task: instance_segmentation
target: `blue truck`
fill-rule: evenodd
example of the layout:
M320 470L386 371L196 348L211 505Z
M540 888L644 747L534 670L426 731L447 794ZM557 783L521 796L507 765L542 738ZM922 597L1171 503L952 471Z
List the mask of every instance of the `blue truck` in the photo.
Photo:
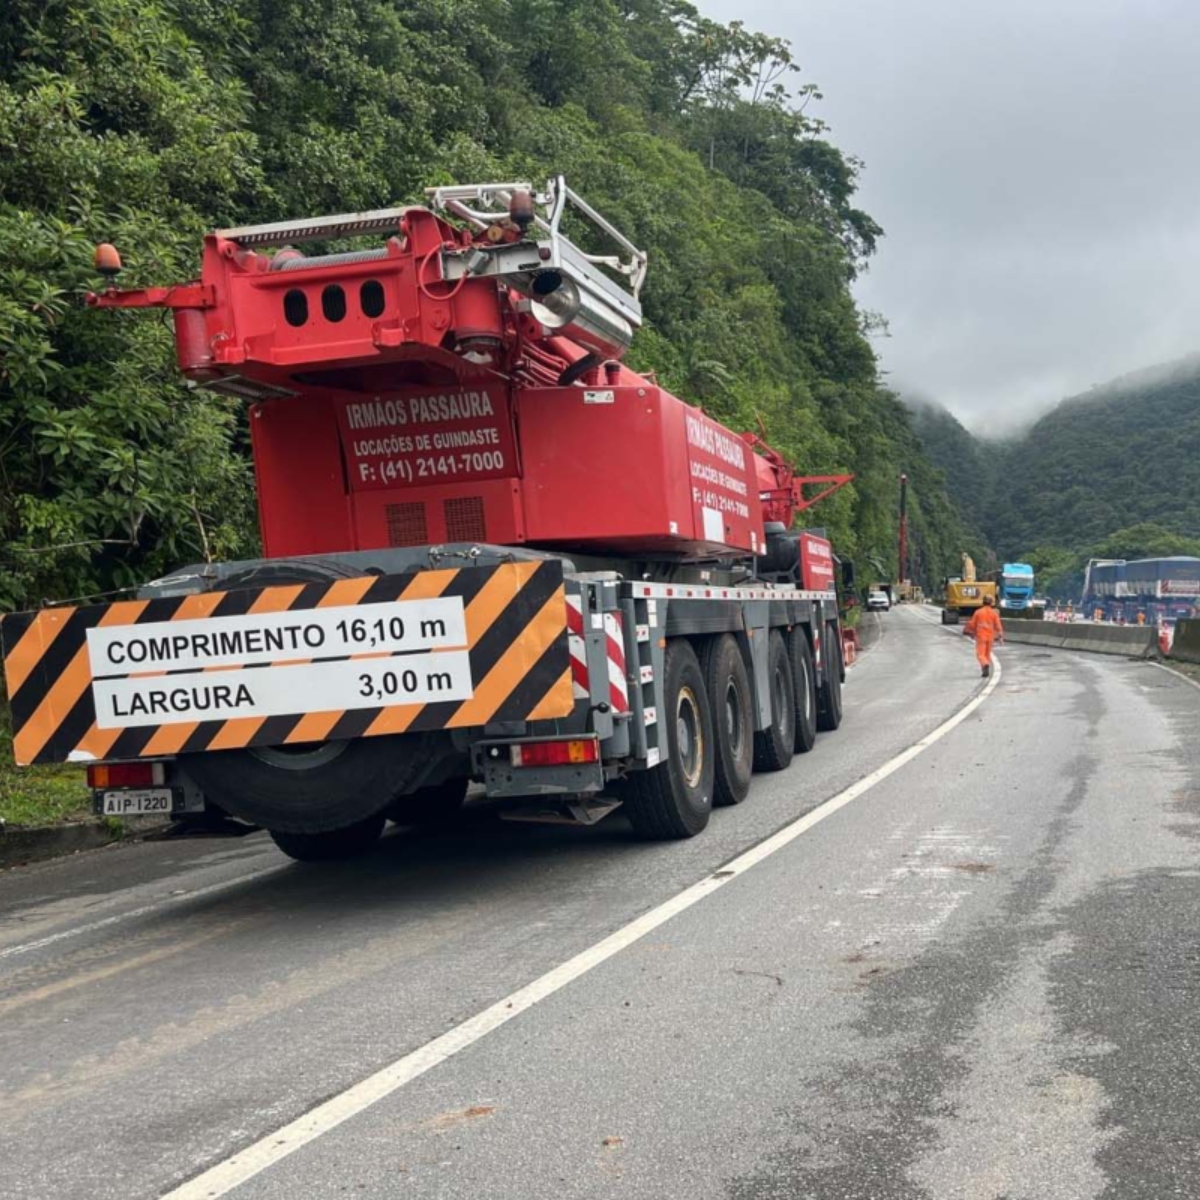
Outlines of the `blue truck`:
M997 585L998 602L1002 615L1011 615L1027 618L1040 616L1040 610L1035 610L1032 605L1034 594L1034 570L1030 564L1009 562L1004 563L1000 571L991 573L990 577Z

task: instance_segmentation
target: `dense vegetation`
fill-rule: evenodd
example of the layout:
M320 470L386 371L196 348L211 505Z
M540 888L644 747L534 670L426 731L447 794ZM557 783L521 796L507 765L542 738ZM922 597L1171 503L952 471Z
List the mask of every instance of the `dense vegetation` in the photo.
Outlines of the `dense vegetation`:
M860 560L891 563L899 471L914 476L916 551L932 576L957 555L963 535L898 401L883 389L849 286L882 232L853 202L858 167L802 109L813 88L799 83L786 42L706 19L678 0L23 0L8 0L0 38L0 608L110 591L185 560L254 552L253 494L239 406L183 385L173 370L170 328L151 316L86 311L93 243L111 239L125 252L127 285L178 281L195 274L202 232L213 226L410 202L432 183L563 174L652 253L644 329L632 360L736 428L764 423L772 440L810 472L855 471L857 482L811 514Z
M978 441L946 411L926 404L914 407L914 423L927 452L945 474L948 490L968 519L979 527L999 558L1031 561L1051 590L1066 594L1076 590L1088 557L1135 557L1200 553L1200 359L1193 358L1122 377L1062 402L1023 435L1007 444Z

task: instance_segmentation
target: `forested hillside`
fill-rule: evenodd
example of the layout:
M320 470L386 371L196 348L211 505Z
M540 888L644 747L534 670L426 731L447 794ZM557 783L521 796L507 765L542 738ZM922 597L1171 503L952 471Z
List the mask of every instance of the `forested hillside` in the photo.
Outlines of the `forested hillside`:
M1187 360L1178 364L1123 377L1060 404L1042 419L1005 456L1002 487L994 493L994 535L1000 548L1042 542L1066 546L1091 544L1126 526L1152 522L1181 535L1200 536L1200 360Z
M173 369L170 329L152 316L85 311L93 243L111 239L125 253L125 285L179 281L197 271L201 234L210 227L415 201L426 185L560 173L651 252L645 300L649 323L635 343L633 362L737 428L765 424L772 440L809 472L855 471L858 481L812 514L851 555L891 562L899 471L914 476L916 549L932 576L957 555L962 535L898 401L884 390L848 287L882 232L854 203L857 167L799 107L812 87L798 77L786 42L707 20L679 0L57 0L7 0L0 39L0 607L107 591L189 559L252 554L255 542L252 485L239 406L182 385Z
M977 440L942 408L914 405L914 422L927 452L944 473L951 496L970 520L976 521L999 557L1034 562L1049 583L1070 591L1088 557L1134 557L1197 552L1200 547L1200 357L1124 376L1061 403L1019 438L1003 444Z
M985 531L990 525L990 508L1001 454L998 445L975 438L947 409L929 401L909 400L914 428L923 448L944 478L945 486L969 532L971 543L968 548L981 563L989 558L989 536Z

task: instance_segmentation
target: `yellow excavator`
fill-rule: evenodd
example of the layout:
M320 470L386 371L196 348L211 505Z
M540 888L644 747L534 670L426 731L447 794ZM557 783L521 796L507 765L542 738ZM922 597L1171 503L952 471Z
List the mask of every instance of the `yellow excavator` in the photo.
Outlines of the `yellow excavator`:
M968 619L983 603L985 596L990 595L995 603L997 596L996 584L991 581L984 581L977 579L976 567L970 555L964 552L962 556L962 577L952 577L944 580L944 598L941 620L943 625L958 625L960 618Z

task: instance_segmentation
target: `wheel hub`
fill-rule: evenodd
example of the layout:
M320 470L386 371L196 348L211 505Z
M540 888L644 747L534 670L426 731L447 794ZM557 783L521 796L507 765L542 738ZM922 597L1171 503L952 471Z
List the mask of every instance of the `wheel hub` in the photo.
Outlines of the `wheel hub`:
M703 771L705 749L697 699L691 688L685 687L679 691L676 713L676 742L680 768L688 788L698 787Z
M730 679L727 685L725 699L725 714L727 731L729 743L735 757L741 756L744 729L740 696L734 681Z

